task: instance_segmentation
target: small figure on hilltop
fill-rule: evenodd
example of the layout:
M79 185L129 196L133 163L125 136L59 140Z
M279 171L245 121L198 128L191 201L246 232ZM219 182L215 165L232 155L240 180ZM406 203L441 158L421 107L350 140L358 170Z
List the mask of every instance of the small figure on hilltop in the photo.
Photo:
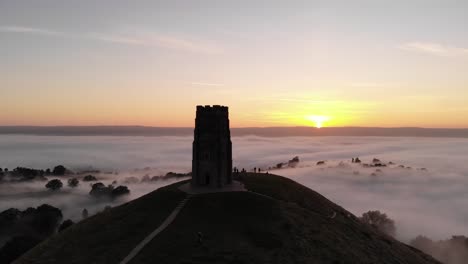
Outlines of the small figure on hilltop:
M361 161L357 156L354 161L356 162L354 163L361 163Z
M85 207L82 212L82 219L84 219L88 218L89 214L87 209Z
M255 166L254 168L254 173L258 172L257 171L257 168Z
M199 245L203 244L203 234L202 232L198 232L197 235L197 240Z

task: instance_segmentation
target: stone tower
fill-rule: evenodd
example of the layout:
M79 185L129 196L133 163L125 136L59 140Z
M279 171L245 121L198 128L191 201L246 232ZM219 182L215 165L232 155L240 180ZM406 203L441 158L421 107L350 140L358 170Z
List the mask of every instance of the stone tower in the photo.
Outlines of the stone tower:
M216 105L211 106L197 106L194 135L193 148L192 173L192 186L221 187L232 183L232 145L230 137L230 133L228 113L228 107Z

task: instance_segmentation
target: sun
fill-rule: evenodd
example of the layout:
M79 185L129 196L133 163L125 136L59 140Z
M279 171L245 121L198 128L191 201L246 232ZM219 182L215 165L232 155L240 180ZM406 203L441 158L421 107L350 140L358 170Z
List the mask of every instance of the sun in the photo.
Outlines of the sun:
M307 116L307 119L315 123L315 127L317 128L321 128L325 122L330 120L331 119L327 116L323 116L311 115L312 116Z

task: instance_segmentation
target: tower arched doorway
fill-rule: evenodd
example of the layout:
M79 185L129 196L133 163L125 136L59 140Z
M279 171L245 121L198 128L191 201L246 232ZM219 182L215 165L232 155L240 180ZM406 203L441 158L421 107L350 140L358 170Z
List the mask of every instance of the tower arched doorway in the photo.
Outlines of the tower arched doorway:
M205 183L206 185L210 185L210 179L211 181L210 176L210 175L207 171L207 173L205 173Z

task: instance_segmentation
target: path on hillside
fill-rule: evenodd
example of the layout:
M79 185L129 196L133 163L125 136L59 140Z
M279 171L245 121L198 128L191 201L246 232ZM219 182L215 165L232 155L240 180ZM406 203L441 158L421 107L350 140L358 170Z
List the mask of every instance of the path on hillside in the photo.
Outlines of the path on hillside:
M191 190L186 188L190 188L190 184L186 187L183 185L180 189L187 193L188 193L187 197L181 201L178 205L164 221L164 222L146 237L119 263L122 264L126 264L130 263L132 259L138 255L140 251L160 233L172 223L190 198L194 195L205 193L222 192L229 192L244 191L270 199L275 199L272 197L259 193L251 191L247 191L242 184L241 187L237 186L235 188L219 189L213 191L213 189L205 189Z
M262 197L274 200L275 200L277 199L270 196L260 193L252 191L249 190L248 192L259 196L263 196Z
M172 223L178 214L185 205L192 195L189 194L185 199L181 201L178 205L159 227L158 227L146 237L119 263L122 264L126 264L130 262L140 251L160 233L168 226Z

